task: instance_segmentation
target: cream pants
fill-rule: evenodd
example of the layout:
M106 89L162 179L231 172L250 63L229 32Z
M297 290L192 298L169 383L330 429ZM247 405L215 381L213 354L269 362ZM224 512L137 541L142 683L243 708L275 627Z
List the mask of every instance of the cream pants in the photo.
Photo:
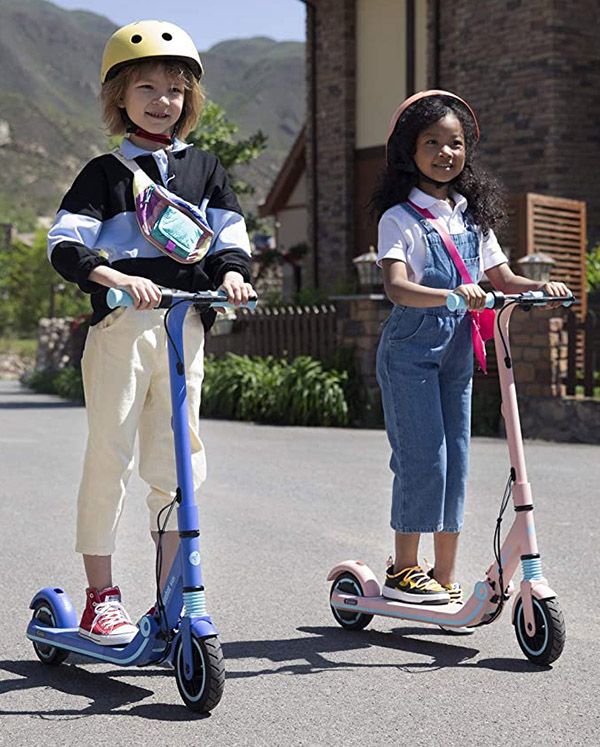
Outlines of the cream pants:
M130 308L118 308L89 330L82 361L82 368L89 433L78 500L76 551L88 555L112 555L115 549L115 538L128 481L132 471L135 436L139 435L139 473L150 489L147 498L151 529L155 531L158 512L173 499L177 485L173 436L171 425L171 407L166 333L163 325L164 311L136 311ZM191 308L186 317L183 336L188 395L191 450L195 490L206 478L205 452L199 433L199 415L203 365L204 329L198 314ZM172 517L169 529L176 529L176 523Z

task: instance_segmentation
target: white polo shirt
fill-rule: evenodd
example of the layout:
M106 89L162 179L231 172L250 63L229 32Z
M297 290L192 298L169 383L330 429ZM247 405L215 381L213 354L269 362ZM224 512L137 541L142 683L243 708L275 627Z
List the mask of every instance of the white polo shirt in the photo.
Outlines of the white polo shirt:
M398 204L387 210L381 217L378 227L378 256L377 263L381 266L382 259L394 259L407 263L407 276L410 281L420 283L425 269L426 247L423 230L418 220ZM463 215L468 205L466 198L458 193L450 190L450 195L456 204L453 209L445 200L439 200L417 188L412 188L408 199L419 207L427 209L444 224L450 234L459 234L466 230ZM479 282L485 271L508 261L491 229L484 238L482 230L476 227L479 238L480 269L478 278L473 278L473 282Z

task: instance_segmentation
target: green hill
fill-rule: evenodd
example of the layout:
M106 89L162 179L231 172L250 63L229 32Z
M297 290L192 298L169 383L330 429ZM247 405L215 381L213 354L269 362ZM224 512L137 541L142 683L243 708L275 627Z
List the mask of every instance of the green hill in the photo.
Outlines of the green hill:
M67 11L43 0L0 0L0 179L0 221L24 214L54 214L63 193L83 163L106 148L106 136L100 123L98 98L100 61L105 41L118 26L104 16L82 11ZM246 136L259 129L269 136L269 148L244 174L257 188L256 202L264 197L302 124L305 112L304 45L298 42L279 42L261 37L221 42L201 54L206 71L205 82L209 98L225 108L229 118L240 127L240 136Z

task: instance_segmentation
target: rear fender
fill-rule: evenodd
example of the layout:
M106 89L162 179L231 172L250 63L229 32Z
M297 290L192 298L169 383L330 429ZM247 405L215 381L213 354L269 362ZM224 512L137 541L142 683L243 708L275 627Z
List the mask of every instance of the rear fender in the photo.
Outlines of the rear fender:
M381 589L380 585L371 569L362 561L349 560L336 565L330 572L327 578L328 581L333 581L343 573L348 572L354 575L358 579L364 597L376 597L381 595Z
M66 593L59 587L46 587L38 592L33 598L30 604L30 609L34 609L42 601L46 602L51 608L54 614L56 626L58 628L77 628L79 623L77 615L70 599Z

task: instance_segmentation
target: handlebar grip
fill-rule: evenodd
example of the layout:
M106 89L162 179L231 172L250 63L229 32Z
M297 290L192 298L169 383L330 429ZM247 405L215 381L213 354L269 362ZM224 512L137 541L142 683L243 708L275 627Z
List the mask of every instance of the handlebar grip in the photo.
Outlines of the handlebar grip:
M467 306L464 298L462 295L455 293L451 293L446 300L446 306L450 311L461 310L466 310ZM486 308L493 308L496 301L496 296L492 293L487 293L485 305Z
M257 297L251 297L246 304L242 303L236 307L234 304L227 301L221 301L218 299L212 302L210 305L211 308L215 308L238 309L243 308L251 310L255 309L258 303Z
M543 291L528 291L521 294L506 296L498 292L487 292L486 297L485 308L497 308L502 306L505 300L511 300L515 301L521 305L527 305L527 301L534 302L538 300L542 302L536 305L544 305L552 301ZM465 299L462 295L455 293L451 293L446 300L446 306L450 311L463 310L467 308ZM575 301L572 292L569 291L569 300L561 302L564 307L570 307Z
M217 292L208 292L202 295L206 296L207 306L214 308L245 308L252 310L256 308L258 301L256 296L250 298L247 304L241 304L237 307L227 300L227 294L222 291ZM127 292L120 288L110 288L106 298L108 306L112 309L119 307L134 307L134 300ZM172 305L173 299L173 293L166 289L163 291L165 304L160 303L159 308L167 308ZM194 294L188 294L189 302L194 302Z
M126 292L119 288L110 288L106 296L107 305L112 309L120 307L134 307L134 299Z
M546 299L544 303L549 303L549 297L545 295L543 291L529 291L521 295L522 301L526 301L528 297L534 299ZM561 305L567 308L571 306L575 301L573 294L570 290L569 293L569 300L563 301Z

